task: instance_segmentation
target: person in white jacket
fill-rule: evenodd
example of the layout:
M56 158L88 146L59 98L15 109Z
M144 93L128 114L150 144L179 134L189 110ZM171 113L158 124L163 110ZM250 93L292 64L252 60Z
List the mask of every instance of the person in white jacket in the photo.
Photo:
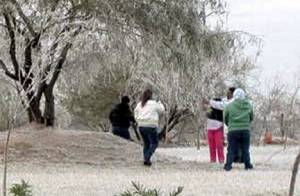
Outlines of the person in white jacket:
M146 89L148 90L145 90L141 98L141 100L137 105L134 111L135 118L137 122L144 144L144 148L143 152L144 156L144 165L147 166L151 166L151 158L153 154L158 146L159 140L158 134L159 118L160 114L162 114L165 110L165 109L162 103L154 100L152 100L152 92L150 89Z

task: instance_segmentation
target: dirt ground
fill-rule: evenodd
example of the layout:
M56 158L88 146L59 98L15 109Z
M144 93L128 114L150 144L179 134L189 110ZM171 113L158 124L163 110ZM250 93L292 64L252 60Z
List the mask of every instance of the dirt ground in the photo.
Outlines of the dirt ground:
M47 129L39 129L29 126L13 131L10 152L10 160L8 180L9 185L20 182L22 178L33 186L34 195L42 196L59 195L63 196L73 195L110 196L117 195L130 187L131 182L138 182L147 186L158 188L165 192L171 191L179 186L184 186L183 196L215 195L219 196L252 195L256 196L287 195L293 161L299 149L297 146L289 146L285 149L281 146L270 146L252 147L251 152L253 162L256 168L252 171L245 171L242 165L235 165L231 172L225 172L220 164L209 164L208 149L202 146L199 151L194 148L159 148L153 159L154 165L150 168L145 168L142 164L142 147L138 144L120 139L110 134L80 131L70 131ZM1 172L3 167L2 158L3 145L6 136L5 132L0 134ZM300 179L297 183L296 195L300 195Z

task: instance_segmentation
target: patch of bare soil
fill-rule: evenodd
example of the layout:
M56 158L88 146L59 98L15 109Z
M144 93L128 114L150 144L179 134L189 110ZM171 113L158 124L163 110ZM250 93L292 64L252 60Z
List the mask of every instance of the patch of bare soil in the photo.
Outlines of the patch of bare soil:
M70 131L47 128L42 128L32 125L12 130L11 141L9 147L9 162L16 163L33 163L46 165L49 164L81 164L94 165L106 167L130 167L134 168L141 165L142 161L142 146L139 144L125 140L108 133L94 132L74 130ZM200 166L192 163L188 164L174 158L155 154L154 161L161 167L165 167L168 165L176 165L176 168L184 168L194 166L198 167ZM0 159L3 163L3 153L7 132L0 132Z

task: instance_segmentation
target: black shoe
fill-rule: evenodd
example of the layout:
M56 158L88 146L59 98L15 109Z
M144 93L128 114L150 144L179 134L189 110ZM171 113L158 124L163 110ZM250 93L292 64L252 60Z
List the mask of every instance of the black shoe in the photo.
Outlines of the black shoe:
M149 161L144 161L144 166L149 166L149 167L153 164Z
M230 166L226 166L225 164L224 169L225 171L229 171L233 168Z
M252 170L253 169L253 165L251 164L246 166L245 165L245 170Z

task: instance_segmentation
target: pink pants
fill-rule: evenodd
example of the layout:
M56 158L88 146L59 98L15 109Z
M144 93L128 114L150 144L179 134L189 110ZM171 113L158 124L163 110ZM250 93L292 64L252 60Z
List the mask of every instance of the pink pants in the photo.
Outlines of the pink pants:
M224 140L224 136L223 127L220 128L216 130L212 130L208 129L208 140L210 155L210 161L212 162L216 162L217 160L217 155L218 157L218 161L221 163L225 162L224 161L224 143L223 145Z

